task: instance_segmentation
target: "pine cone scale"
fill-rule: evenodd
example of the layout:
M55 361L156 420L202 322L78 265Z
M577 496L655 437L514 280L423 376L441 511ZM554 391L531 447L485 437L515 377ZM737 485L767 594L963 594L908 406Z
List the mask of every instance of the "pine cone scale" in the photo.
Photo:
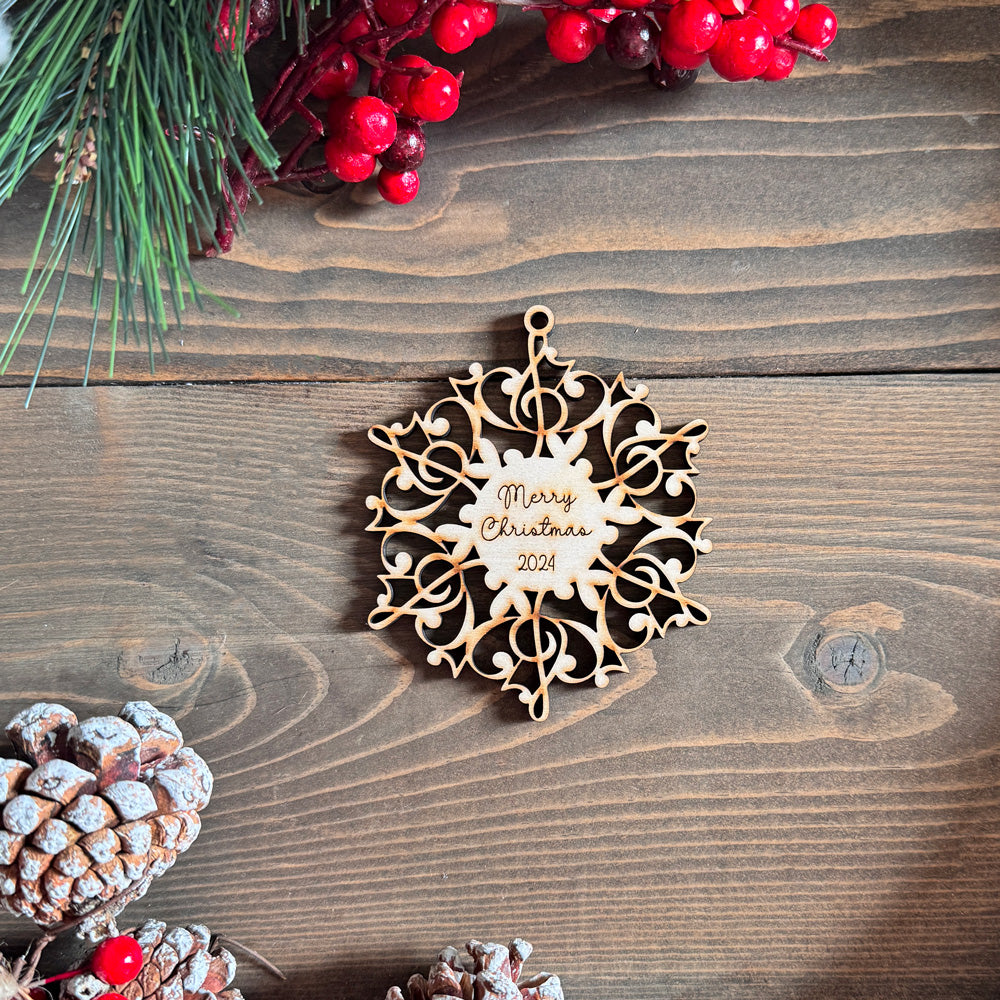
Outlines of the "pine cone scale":
M418 974L411 976L407 984L408 1000L511 1000L565 1000L558 977L542 972L524 981L519 977L524 963L531 953L531 945L521 939L515 939L507 946L470 940L465 947L473 962L472 972L464 967L461 957L455 948L444 948L426 977ZM401 989L392 986L386 996L386 1000L407 1000Z
M136 978L119 990L127 1000L243 1000L242 993L229 985L236 973L236 961L225 948L213 946L211 935L203 925L168 928L162 921L149 920L140 927L130 932L142 948L142 966ZM94 1000L92 976L83 974L65 981L60 1000Z
M128 893L142 895L150 879L166 870L194 841L200 830L199 810L208 804L212 789L212 774L203 760L184 744L176 722L146 702L131 702L116 716L102 716L81 720L63 706L39 702L15 716L6 729L13 748L27 759L0 758L0 902L12 912L29 916L44 927L86 916Z

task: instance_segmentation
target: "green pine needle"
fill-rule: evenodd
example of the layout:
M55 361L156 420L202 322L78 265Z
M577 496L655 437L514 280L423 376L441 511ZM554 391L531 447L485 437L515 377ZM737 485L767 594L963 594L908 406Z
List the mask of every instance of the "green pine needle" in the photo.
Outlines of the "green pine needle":
M279 160L256 116L242 52L229 50L214 29L223 1L179 0L23 0L9 14L14 38L11 59L0 72L0 203L11 197L32 169L60 152L63 156L25 284L26 304L0 351L2 376L54 278L59 274L49 322L31 389L37 383L75 256L87 260L94 279L94 322L89 338L85 379L89 379L102 302L111 300L109 378L121 329L121 343L145 340L152 368L155 345L165 353L163 334L172 318L177 320L188 302L200 302L189 259L190 242L211 241L218 210L229 190L226 170L249 147L269 171ZM231 38L243 38L248 5L232 3Z

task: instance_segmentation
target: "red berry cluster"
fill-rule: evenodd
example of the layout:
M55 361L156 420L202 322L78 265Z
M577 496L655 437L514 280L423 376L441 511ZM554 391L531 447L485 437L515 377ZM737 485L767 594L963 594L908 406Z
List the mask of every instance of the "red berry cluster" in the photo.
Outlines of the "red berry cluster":
M801 51L824 61L822 50L832 42L837 30L836 17L827 6L817 3L801 7L798 0L619 0L617 8L592 8L588 1L567 0L560 6L541 9L547 21L546 39L552 55L570 64L587 58L602 42L611 60L627 69L651 66L654 80L662 85L691 82L691 73L708 61L719 76L734 81L758 78L775 81L789 76Z
M215 236L220 253L231 249L235 228L254 188L278 181L313 182L327 173L344 182L360 182L375 175L382 198L399 205L413 200L419 188L418 172L426 150L425 124L448 119L458 107L462 76L417 55L392 55L396 45L427 34L443 53L458 53L494 28L498 4L487 0L338 0L325 20L310 23L308 44L286 67L257 111L265 132L271 136L297 114L309 128L274 173L267 172L251 152L228 172L231 192L221 210ZM692 82L706 61L726 80L781 79L790 74L800 53L825 62L824 50L838 31L834 12L819 2L800 7L799 0L616 0L613 7L605 0L497 0L541 12L547 20L546 37L551 54L567 64L583 61L601 44L614 63L630 69L647 68L654 85L678 90ZM277 0L243 0L251 5L247 47L273 29ZM220 0L227 26L239 0ZM216 28L221 48L231 46L232 36L220 23ZM323 164L305 162L315 146L323 149ZM322 119L310 106L317 98L328 105ZM367 77L358 85L363 63Z
M358 61L352 53L342 50L313 86L311 95L329 101L324 155L328 170L345 183L365 181L377 171L377 188L384 199L395 204L407 203L415 197L420 185L417 169L423 161L426 144L423 124L442 121L452 116L458 108L461 78L417 55L402 55L390 60L372 58L372 52L363 52L375 66L366 95L350 95L359 77ZM434 11L428 28L437 46L447 53L459 52L493 28L497 14L496 4L482 0L448 0ZM386 27L406 25L417 14L418 0L374 0L373 9ZM362 13L350 21L341 33L343 43L362 38L378 29Z

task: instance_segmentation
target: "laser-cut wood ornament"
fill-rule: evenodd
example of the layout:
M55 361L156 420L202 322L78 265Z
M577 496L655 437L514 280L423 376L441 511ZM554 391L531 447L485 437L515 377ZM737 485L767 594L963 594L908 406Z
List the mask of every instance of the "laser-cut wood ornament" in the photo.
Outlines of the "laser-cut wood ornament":
M622 655L638 649L673 625L706 624L710 611L681 593L680 586L694 571L697 555L712 550L702 532L710 519L695 518L694 458L708 429L702 420L665 432L642 384L630 389L621 373L610 386L594 373L573 371L574 361L560 361L547 340L554 316L542 305L525 312L529 356L527 369L470 367L469 379L450 379L453 393L407 423L372 427L368 437L397 461L383 479L381 494L366 500L375 515L367 530L382 532L383 591L368 621L377 630L406 617L429 648L428 663L448 665L456 678L466 668L516 691L536 722L548 718L551 682L608 684L611 672L627 670Z

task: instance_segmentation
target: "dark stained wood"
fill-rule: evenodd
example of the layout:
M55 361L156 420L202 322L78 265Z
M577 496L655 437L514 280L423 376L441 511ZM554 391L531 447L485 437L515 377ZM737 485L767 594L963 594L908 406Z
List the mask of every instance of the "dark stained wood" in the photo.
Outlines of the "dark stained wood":
M262 951L291 975L280 987L243 962L239 979L248 995L377 1000L448 943L521 934L538 948L529 968L560 972L571 1000L698 998L995 998L1000 988L1000 720L996 438L1000 380L982 373L942 376L690 379L653 381L650 398L667 421L704 417L712 427L700 457L699 506L715 545L686 589L713 609L713 622L657 640L606 688L559 689L547 724L528 723L521 707L477 679L451 680L421 662L421 649L404 627L375 634L364 623L377 592L377 539L362 530L386 465L364 434L370 422L403 418L441 395L441 384L43 389L25 413L20 390L0 391L0 552L0 717L45 697L94 714L139 696L176 713L187 738L211 763L218 779L201 838L131 914L205 923ZM821 627L853 628L876 636L887 652L886 677L856 698L819 695L800 679L804 651ZM27 928L2 916L0 937L23 943ZM556 341L566 358L578 350L573 329Z
M663 95L597 56L580 66L559 66L545 55L540 16L508 13L497 32L454 61L468 71L461 111L453 120L431 128L421 196L410 206L393 208L352 187L323 198L275 191L249 213L250 230L225 262L200 262L197 278L240 311L237 319L214 306L167 334L171 362L157 361L157 376L169 380L438 378L474 357L517 358L520 314L536 300L548 304L588 365L614 375L623 362L635 376L961 370L995 367L998 355L997 202L1000 6L980 0L841 4L841 31L828 66L801 65L792 79L777 85L722 83L709 72L682 96ZM45 187L37 182L0 210L0 330L9 329L20 307L17 290L34 238ZM89 325L89 278L74 279L44 370L56 379L80 380ZM30 331L6 381L21 385L33 371L44 324ZM149 380L145 349L119 351L115 376L128 381ZM102 339L92 375L107 375L107 345Z

